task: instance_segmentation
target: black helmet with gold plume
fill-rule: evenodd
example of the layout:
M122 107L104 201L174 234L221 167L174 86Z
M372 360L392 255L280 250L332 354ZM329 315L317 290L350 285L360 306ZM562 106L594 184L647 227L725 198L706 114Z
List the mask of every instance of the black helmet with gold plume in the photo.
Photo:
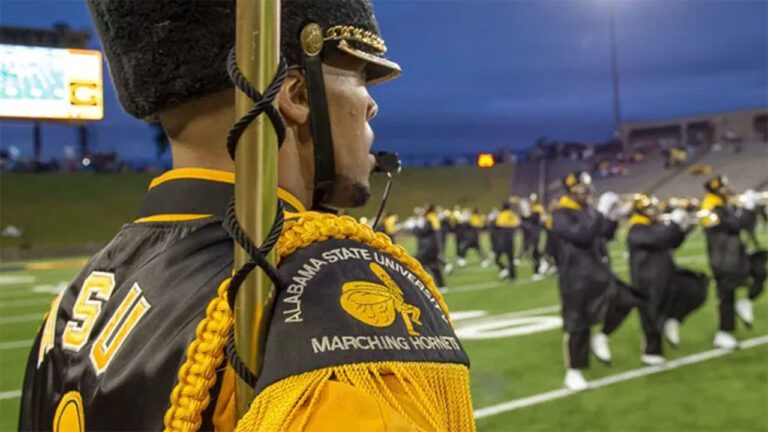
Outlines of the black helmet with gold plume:
M578 172L571 172L563 178L563 186L569 194L576 195L588 195L594 192L594 188L591 176L587 171L580 171Z
M632 213L650 217L654 217L658 215L659 207L659 202L656 197L643 193L637 193L632 195Z
M729 182L727 177L723 175L716 175L708 180L704 185L704 187L708 192L719 195L724 196L730 193Z

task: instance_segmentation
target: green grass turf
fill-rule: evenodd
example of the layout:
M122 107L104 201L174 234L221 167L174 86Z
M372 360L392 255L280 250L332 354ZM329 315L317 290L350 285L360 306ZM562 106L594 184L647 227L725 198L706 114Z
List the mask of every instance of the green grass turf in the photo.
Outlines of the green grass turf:
M479 431L768 431L768 344L714 359L647 376L478 420ZM557 329L523 336L478 340L466 340L464 344L472 360L471 383L475 407L480 408L561 388L563 375L562 332ZM517 282L497 281L495 268L481 269L477 258L471 254L468 267L457 271L447 278L450 291L444 295L453 313L480 309L491 315L555 305L559 302L556 281L553 277L540 282L531 282L531 266L524 260L519 268L520 277ZM35 281L0 284L0 322L17 317L28 317L21 322L0 324L0 344L32 339L52 294L32 292L34 286L55 284L70 279L77 271L60 269L30 272L6 272L0 274L4 278L15 276L33 276ZM595 379L639 368L642 339L637 314L634 312L610 340L614 357L613 366L607 367L594 361L586 375L588 379ZM665 353L670 360L709 350L717 324L715 291L711 286L707 303L692 315L681 329L682 345L677 350L665 345ZM0 349L0 393L20 388L28 347ZM691 268L706 270L703 235L697 231L677 252L678 261ZM752 330L739 329L736 334L741 340L768 335L768 296L763 296L755 305L756 324ZM19 398L0 399L0 431L15 430ZM622 277L627 278L622 242L616 240L611 247L614 267ZM460 329L472 320L458 320L455 326ZM403 244L412 249L414 240L404 237ZM768 240L768 232L760 234L764 242ZM541 315L556 316L556 311Z
M31 174L0 174L0 229L11 224L24 230L23 238L3 238L0 242L0 250L17 249L21 243L32 244L37 250L49 247L107 243L121 225L134 219L151 177L147 174L103 174L81 173ZM501 164L491 169L481 169L474 166L405 169L395 180L387 209L401 215L410 215L415 207L433 201L439 196L442 205L459 204L470 207L479 207L488 210L509 193L512 175L512 165ZM375 217L385 183L385 176L375 175L370 179L373 197L367 206L352 212L357 216Z
M24 231L23 238L3 238L0 246L4 249L17 247L22 243L32 244L36 247L75 245L91 243L105 244L122 225L134 219L142 198L151 179L151 175L130 173L126 174L64 173L44 174L13 174L5 173L0 176L0 226L15 225Z

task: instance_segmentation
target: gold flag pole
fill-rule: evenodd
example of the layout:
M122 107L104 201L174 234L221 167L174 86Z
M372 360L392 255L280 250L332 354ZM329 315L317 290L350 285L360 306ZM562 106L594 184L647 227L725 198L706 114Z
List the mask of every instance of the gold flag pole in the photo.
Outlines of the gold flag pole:
M260 115L246 130L239 141L235 163L235 192L236 214L242 228L255 245L260 245L269 233L277 207L277 135L265 115ZM279 61L280 2L275 0L237 0L236 15L236 46L237 62L245 78L257 89L263 92L269 85L277 69ZM274 288L270 280L264 272L256 269L243 282L235 303L234 319L236 348L245 365L256 374L260 372L262 363L269 317L267 313L274 296ZM254 397L253 389L237 377L236 396L238 419L245 415ZM244 116L253 105L253 101L241 91L236 90L236 118ZM249 255L236 244L234 256L236 269L242 267L249 259ZM270 263L275 264L273 251L267 258Z

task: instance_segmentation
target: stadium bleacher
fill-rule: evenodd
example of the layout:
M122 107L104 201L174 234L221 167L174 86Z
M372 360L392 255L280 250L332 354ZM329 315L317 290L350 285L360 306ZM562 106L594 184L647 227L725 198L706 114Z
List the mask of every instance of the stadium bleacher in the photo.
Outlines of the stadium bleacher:
M741 190L748 189L762 189L768 186L768 144L759 142L741 143L738 152L734 146L714 146L710 149L702 148L699 153L692 153L686 164L672 168L665 167L665 157L659 150L646 155L642 161L626 164L626 174L606 177L594 176L596 188L601 192L612 191L621 194L643 191L652 193L661 198L680 197L693 197L703 195L702 185L707 175L693 175L690 168L696 165L706 167L713 173L719 173L728 176L735 187ZM547 191L549 198L556 197L561 193L560 180L567 172L582 170L591 171L595 163L583 160L555 159L547 161ZM539 161L531 159L517 164L511 189L513 194L523 196L537 191L539 179Z

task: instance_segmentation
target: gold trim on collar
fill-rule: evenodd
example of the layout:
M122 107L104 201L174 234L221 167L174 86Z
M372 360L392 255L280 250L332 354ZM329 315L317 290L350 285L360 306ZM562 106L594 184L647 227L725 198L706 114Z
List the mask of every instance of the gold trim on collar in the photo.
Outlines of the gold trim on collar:
M278 188L277 193L278 198L284 201L296 209L297 212L305 212L307 211L305 207L298 198L297 198L292 194L286 190L282 188ZM293 213L288 211L287 211L289 213Z
M148 189L152 189L168 181L182 179L192 179L212 181L224 183L234 184L235 180L234 173L225 171L202 168L177 168L169 171L155 178L151 181ZM166 221L171 220L177 221L182 220L189 220L211 216L211 215L154 215L134 221L141 222ZM307 212L306 208L299 199L285 189L278 187L277 194L278 197L292 206L299 212ZM173 219L166 219L162 218L158 220L153 219L168 216L174 217ZM182 219L174 218L180 216L185 217Z
M382 54L386 52L387 48L382 38L370 31L352 26L344 26L338 25L328 28L326 31L325 41L334 40L352 40L366 45Z
M651 223L651 219L647 216L641 214L633 213L628 222L629 226L631 227L635 225L650 225Z
M173 169L153 179L150 184L148 189L150 190L168 181L180 179L192 179L205 180L226 183L234 184L234 173L225 171L202 168L176 168L178 169Z
M559 202L559 207L562 208L567 208L575 210L581 210L582 206L577 202L570 197L566 195L562 196Z
M209 214L158 214L140 218L133 221L136 223L163 222L179 222L195 220L207 218L213 216Z

